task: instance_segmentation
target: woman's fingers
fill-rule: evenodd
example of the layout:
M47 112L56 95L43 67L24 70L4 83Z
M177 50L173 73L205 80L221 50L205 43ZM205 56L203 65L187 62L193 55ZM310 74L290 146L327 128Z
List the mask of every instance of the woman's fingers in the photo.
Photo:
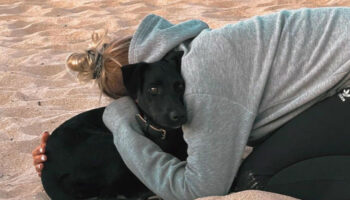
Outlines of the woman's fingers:
M43 161L44 163L47 159L46 155L44 154L46 149L46 144L48 139L50 135L48 131L46 131L42 133L41 142L42 143L38 146L32 151L33 161L35 168L38 173L38 176L41 177L41 172L44 166Z
M41 144L41 145L35 148L32 152L32 156L34 157L45 153L46 145L47 144Z
M38 155L39 153L40 155L40 150L41 146L37 146L32 152L32 156L34 157Z
M44 164L40 163L42 164L35 165L35 168L38 173L42 173L41 172L44 166Z
M33 162L36 167L38 164L41 164L47 160L47 159L46 155L42 154L40 155L38 155L33 157L34 161Z
M48 138L50 135L46 130L42 135L41 139L41 143L40 146L36 147L32 152L32 156L34 157L40 154L41 154L45 153L46 143L48 139Z
M46 131L42 134L41 143L42 144L46 144L47 141L50 135L48 131Z

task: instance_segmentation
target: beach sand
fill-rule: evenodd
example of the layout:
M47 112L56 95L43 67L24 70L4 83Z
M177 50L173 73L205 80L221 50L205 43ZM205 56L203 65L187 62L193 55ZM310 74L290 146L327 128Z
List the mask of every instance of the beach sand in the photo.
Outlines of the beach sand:
M114 1L82 0L28 0L24 1L14 0L0 0L0 160L0 199L7 199L11 200L20 199L30 200L37 199L47 199L33 165L31 151L39 144L40 134L45 130L52 131L60 124L71 117L85 110L107 105L112 100L105 97L100 98L100 93L97 87L93 83L83 84L78 83L74 76L67 72L64 63L67 56L71 53L87 49L91 36L94 31L101 32L108 28L110 38L120 37L134 32L141 19L151 13L163 16L174 23L196 18L207 22L211 28L215 28L257 15L270 13L284 9L295 9L305 7L338 6L350 6L350 0L314 0L310 1L288 0L145 0Z

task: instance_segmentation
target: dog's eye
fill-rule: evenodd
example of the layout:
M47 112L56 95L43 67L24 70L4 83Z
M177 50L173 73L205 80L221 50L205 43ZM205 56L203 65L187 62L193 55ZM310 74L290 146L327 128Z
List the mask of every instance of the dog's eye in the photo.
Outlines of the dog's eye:
M156 95L159 94L159 89L155 87L153 87L149 89L149 93L152 95Z

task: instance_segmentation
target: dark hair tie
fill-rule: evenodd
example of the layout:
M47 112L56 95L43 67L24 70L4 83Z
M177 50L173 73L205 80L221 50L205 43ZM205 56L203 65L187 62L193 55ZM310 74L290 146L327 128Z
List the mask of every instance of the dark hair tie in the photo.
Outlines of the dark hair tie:
M97 53L95 63L95 68L93 74L93 79L96 79L100 77L102 71L103 63L103 58L102 53L99 52L104 52L105 48L106 49L108 45L107 43L104 43L101 50L96 52ZM87 53L93 56L95 56L95 51L91 50L88 50Z
M98 52L97 51L97 55L95 63L95 68L93 74L93 79L96 79L100 77L102 69L103 63L102 54Z

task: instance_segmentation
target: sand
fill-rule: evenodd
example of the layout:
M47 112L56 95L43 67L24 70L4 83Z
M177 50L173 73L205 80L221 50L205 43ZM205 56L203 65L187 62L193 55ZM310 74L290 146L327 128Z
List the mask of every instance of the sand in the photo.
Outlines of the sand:
M127 34L132 34L143 17L150 13L158 14L175 23L194 18L204 20L213 28L217 28L229 23L234 23L242 19L273 12L283 9L294 9L304 7L339 6L350 5L350 0L312 0L308 1L290 0L152 0L145 1L137 0L122 1L118 0L109 1L87 0L28 0L24 1L14 0L0 0L0 160L0 199L7 199L11 200L20 199L30 200L35 199L47 199L43 190L40 179L37 175L32 163L31 151L39 144L40 134L45 130L52 131L60 124L69 118L85 110L106 105L112 100L104 97L100 101L100 94L98 88L93 83L83 84L78 83L73 75L67 72L64 63L67 56L72 52L80 51L87 48L93 31L101 32L108 28L110 38L120 37Z

